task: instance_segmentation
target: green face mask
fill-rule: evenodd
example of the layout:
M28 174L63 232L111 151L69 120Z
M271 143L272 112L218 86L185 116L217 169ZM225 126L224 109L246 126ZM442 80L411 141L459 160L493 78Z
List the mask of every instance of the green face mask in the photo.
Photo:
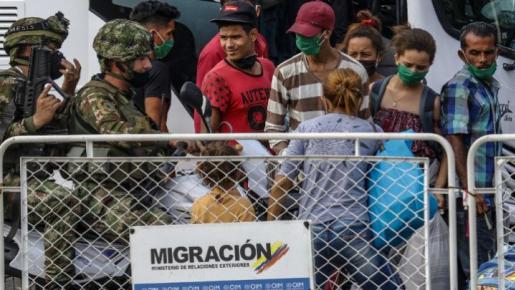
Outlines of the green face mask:
M424 79L428 72L428 71L419 72L413 71L402 64L397 64L398 72L399 77L404 84L409 86L414 85L419 83Z
M470 72L477 78L481 80L487 80L493 77L497 67L497 63L495 60L489 67L481 69L476 67L469 63L467 63L467 67Z
M298 49L302 52L307 55L315 55L315 56L319 54L321 46L321 39L322 35L320 35L312 37L305 37L298 34L296 34L296 45Z
M154 48L154 53L157 59L162 59L166 57L174 46L174 39L169 39L165 41L158 32L157 34L163 43L160 45L155 45Z

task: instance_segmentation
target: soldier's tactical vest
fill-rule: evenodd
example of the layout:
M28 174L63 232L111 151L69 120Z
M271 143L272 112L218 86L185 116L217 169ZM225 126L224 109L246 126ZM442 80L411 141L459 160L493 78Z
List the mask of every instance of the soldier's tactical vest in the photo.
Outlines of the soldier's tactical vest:
M160 179L164 177L156 174L159 170L153 165L147 162L125 162L121 163L117 162L107 162L88 162L86 167L76 163L68 165L68 174L77 180L83 180L87 178L92 178L98 182L122 185L126 188L139 185L144 181ZM93 150L94 157L115 157L144 156L149 153L140 148L136 148L129 150L111 144L103 143L95 143ZM69 130L71 134L100 134L97 130L84 120L79 112L79 102L77 102L71 107L69 125ZM115 100L128 100L121 92L102 81L92 80L85 85L78 93L79 96L85 89L92 88L103 91L105 95L113 96ZM118 102L117 105L124 119L130 122L136 116L141 116L141 114L134 106L131 102ZM86 157L86 149L84 144L77 144L71 148L68 154L69 157ZM156 156L160 151L157 145L151 156Z

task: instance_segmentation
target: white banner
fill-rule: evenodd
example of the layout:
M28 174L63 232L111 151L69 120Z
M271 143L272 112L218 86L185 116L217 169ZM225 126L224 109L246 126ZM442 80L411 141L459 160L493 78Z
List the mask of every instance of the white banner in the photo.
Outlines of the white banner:
M238 223L183 225L132 227L130 238L131 262L133 290L251 290L255 289L272 290L304 290L313 289L312 284L313 269L311 232L307 221L277 221L273 222Z

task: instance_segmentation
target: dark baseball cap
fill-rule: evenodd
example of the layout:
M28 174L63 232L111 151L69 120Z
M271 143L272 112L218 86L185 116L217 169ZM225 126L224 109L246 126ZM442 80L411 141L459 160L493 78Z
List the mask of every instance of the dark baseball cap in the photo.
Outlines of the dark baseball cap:
M295 22L289 29L288 32L296 33L306 37L313 37L320 33L323 30L334 30L335 22L335 15L334 11L331 6L321 1L312 1L306 3L301 6L297 14Z
M217 18L211 20L209 22L220 23L250 24L248 25L257 26L257 16L255 7L245 1L232 0L225 3L221 9L220 14Z

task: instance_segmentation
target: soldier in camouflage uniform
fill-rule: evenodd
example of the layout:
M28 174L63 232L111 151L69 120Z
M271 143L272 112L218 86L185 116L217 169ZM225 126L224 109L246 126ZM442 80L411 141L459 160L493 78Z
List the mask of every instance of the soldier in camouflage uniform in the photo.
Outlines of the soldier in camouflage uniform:
M158 128L153 128L153 123L136 108L131 100L134 87L144 85L146 73L151 69L149 55L152 51L152 38L145 28L135 22L120 19L107 22L97 34L94 40L93 47L98 56L102 73L93 77L76 95L74 104L70 110L69 129L71 134L134 134L159 133ZM136 198L136 191L140 191L148 194L149 190L143 184L157 185L164 177L157 168L145 163L134 165L113 162L100 165L77 166L68 170L68 174L79 183L74 194L81 200L82 214L81 221L100 234L102 238L107 240L118 239L128 241L128 227L135 225L171 224L172 220L166 213L149 203ZM120 142L95 145L94 156L98 157L117 156L155 156L166 151L168 143ZM70 151L69 156L83 156L85 148L77 145ZM58 248L67 247L70 240L64 238ZM71 230L61 229L63 235Z
M48 94L48 90L44 91L38 99L35 115L27 118L19 118L15 112L14 99L17 84L21 81L27 81L29 59L32 47L37 46L47 47L57 53L68 33L68 21L59 13L46 19L31 17L24 18L13 23L5 35L4 49L10 57L10 68L0 73L0 94L1 134L4 139L14 136L37 134L39 129L53 120L55 116L60 117L56 113L62 105L58 99ZM74 59L75 65L62 58L60 63L52 63L52 70L56 73L52 78L58 79L64 72L64 81L61 89L70 95L74 95L76 86L80 76L80 63Z
M4 49L10 57L10 68L0 72L0 134L3 139L20 135L38 135L44 126L51 123L58 128L66 129L66 116L63 103L53 96L48 94L49 88L45 89L37 99L35 112L32 116L24 118L23 108L15 105L15 98L19 88L24 86L28 76L29 68L29 60L33 46L50 48L54 53L55 61L51 63L52 78L56 79L64 74L62 90L69 95L73 95L80 76L80 63L74 59L75 65L60 57L58 50L67 36L69 23L60 12L46 19L31 17L21 19L12 24L5 35ZM47 179L30 178L28 182L27 200L30 214L29 221L33 224L37 224L44 228L45 246L47 252L58 252L50 246L56 242L52 224L68 219L67 213L52 210L61 207L73 208L77 203L71 191L66 189ZM4 172L8 174L4 179L4 186L19 186L19 158L24 155L29 155L26 150L27 146L12 146L4 156ZM11 210L15 205L8 202L7 211ZM12 195L8 193L3 196L9 199Z

